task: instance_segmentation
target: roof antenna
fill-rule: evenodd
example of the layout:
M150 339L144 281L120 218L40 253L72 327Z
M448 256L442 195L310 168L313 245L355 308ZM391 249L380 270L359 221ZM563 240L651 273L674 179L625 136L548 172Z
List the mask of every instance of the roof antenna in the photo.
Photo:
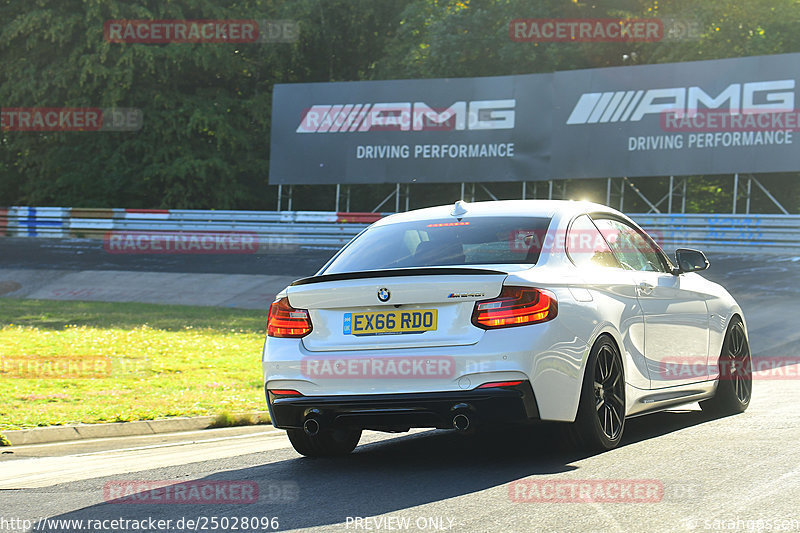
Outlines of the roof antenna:
M460 217L467 213L467 204L464 200L459 200L455 202L455 203L449 215L456 217Z

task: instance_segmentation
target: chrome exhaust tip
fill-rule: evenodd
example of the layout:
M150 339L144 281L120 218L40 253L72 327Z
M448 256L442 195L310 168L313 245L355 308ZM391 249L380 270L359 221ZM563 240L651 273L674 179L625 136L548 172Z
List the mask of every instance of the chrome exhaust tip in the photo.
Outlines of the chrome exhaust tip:
M470 424L470 420L468 416L462 413L459 413L453 417L452 426L457 430L461 431L465 431L469 428Z
M309 418L304 422L303 427L304 432L309 436L314 436L318 434L320 430L320 425L318 421L313 418Z

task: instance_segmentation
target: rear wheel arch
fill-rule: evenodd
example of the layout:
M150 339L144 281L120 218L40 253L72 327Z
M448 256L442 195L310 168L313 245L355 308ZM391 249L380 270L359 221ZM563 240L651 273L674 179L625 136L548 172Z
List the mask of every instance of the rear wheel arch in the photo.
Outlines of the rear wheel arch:
M607 326L598 331L593 337L593 340L589 343L587 343L586 355L584 363L588 363L589 355L597 343L604 338L608 338L612 343L620 355L622 361L624 376L627 376L627 359L624 352L621 347L622 345L620 333L613 328ZM586 364L584 364L583 372L585 373L586 369Z
M583 374L577 415L574 422L568 426L570 440L584 450L603 451L616 447L620 442L624 426L626 406L625 373L624 357L619 349L618 340L610 332L602 332L595 339L591 346Z
M620 345L619 343L613 334L607 331L605 331L596 337L594 345L597 342L603 337L605 337L609 338L619 352L621 353Z
M626 386L627 385L628 367L628 363L626 355L622 348L622 344L611 331L605 331L596 337L592 347L603 338L608 338L615 348L621 360L623 373L623 380ZM626 409L627 411L627 404Z

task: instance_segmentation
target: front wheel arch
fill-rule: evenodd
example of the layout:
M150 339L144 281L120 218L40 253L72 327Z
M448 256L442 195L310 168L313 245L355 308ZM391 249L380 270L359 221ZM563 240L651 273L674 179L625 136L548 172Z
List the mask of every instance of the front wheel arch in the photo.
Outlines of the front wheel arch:
M752 359L749 344L749 340L745 322L739 315L735 314L731 318L728 323L717 363L718 373L716 389L713 397L700 402L700 407L705 411L714 415L723 416L741 413L747 409L752 398ZM741 340L737 342L738 346L737 350L731 351L735 330L741 330Z

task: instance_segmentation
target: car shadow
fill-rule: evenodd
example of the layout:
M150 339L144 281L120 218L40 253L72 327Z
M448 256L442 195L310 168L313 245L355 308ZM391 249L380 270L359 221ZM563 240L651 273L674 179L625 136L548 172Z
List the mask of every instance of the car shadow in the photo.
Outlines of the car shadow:
M133 520L145 520L150 517L169 518L211 516L234 518L244 516L279 516L281 530L325 526L345 522L348 517L368 517L398 512L437 502L443 504L434 508L443 516L459 515L454 507L447 509L449 499L489 489L504 488L501 498L508 502L510 488L503 487L518 479L569 472L581 468L572 464L596 454L576 451L565 445L561 425L541 424L530 428L506 428L471 434L457 434L451 431L428 431L362 444L351 455L339 458L313 458L297 457L245 468L221 472L201 479L214 482L246 481L258 484L260 497L256 503L232 505L216 504L154 504L144 505L112 502L91 506L55 517L62 519L96 519L100 517L120 517ZM628 446L713 420L712 416L697 410L664 412L627 420L622 446ZM94 480L102 485L108 480Z

